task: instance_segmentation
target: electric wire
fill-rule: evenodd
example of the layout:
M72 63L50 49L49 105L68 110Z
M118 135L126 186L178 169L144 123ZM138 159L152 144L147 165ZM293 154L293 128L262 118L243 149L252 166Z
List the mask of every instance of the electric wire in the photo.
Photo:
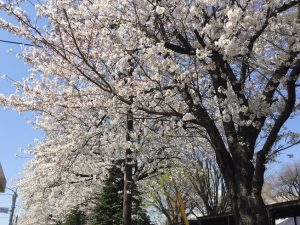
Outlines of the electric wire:
M5 43L14 44L19 45L23 45L32 47L35 45L31 44L22 42L12 41L8 40L0 39L0 42Z

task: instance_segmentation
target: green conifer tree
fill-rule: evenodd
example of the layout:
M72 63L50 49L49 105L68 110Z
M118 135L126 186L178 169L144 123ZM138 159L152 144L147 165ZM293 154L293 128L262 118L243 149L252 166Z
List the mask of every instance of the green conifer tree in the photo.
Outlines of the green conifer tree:
M77 209L74 210L73 209L69 215L68 215L64 221L57 223L57 225L85 225L86 223L86 218L87 220L85 213Z
M113 165L112 167L108 169L108 176L106 180L102 191L96 199L95 204L91 218L92 225L118 225L122 224L122 218L123 198L122 194L123 188L123 174L119 165L121 164L120 162ZM142 207L142 202L141 193L137 189L136 185L134 185L133 190L133 198L132 219L133 225L150 225L150 220L145 211Z

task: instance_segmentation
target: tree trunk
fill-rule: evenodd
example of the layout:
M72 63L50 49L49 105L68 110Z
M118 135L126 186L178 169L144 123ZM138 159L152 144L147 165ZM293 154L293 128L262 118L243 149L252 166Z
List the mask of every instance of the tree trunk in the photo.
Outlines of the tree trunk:
M230 191L232 202L232 210L234 214L235 218L236 225L270 225L267 210L261 195L261 191L263 183L263 179L259 182L254 182L254 169L251 164L247 164L252 166L236 167L235 170L235 175L234 179L230 183L231 186Z
M238 194L235 194L232 200L232 206L236 225L270 225L266 208L263 202L261 197L258 196L254 198L251 194L246 196L240 193L236 193Z
M248 154L251 150L246 151L242 148L231 151L233 152L231 160L231 164L230 162L226 165L224 159L217 160L222 173L229 192L231 197L232 211L234 215L236 225L270 225L268 214L264 203L261 194L262 187L264 182L264 178L263 177L265 168L263 166L256 168L252 162L252 155Z
M131 149L126 149L125 156L125 164L124 179L123 200L123 212L122 219L123 225L132 225L132 220L131 216L132 212L132 188L133 184L132 171L133 173L132 164L132 160L133 160L131 155L132 153ZM127 129L126 140L130 142L130 132L133 131L133 115L131 110L130 109L127 113Z

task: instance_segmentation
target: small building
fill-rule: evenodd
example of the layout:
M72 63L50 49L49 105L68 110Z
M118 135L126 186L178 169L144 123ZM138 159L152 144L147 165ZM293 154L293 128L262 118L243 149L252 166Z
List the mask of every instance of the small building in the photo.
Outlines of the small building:
M299 221L300 219L300 200L293 200L295 201L291 201L278 203L267 205L266 207L269 217L270 224L273 225L277 224L280 225L300 225ZM233 214L230 213L213 216L208 216L198 217L197 220L190 221L191 224L196 225L235 225L235 223ZM276 222L280 219L288 219L283 222L279 224Z
M267 208L270 218L271 224L275 224L275 222L279 219L288 218L288 220L284 222L280 223L281 224L287 224L300 225L299 221L300 213L300 200L292 200L294 201L290 201L273 204L267 206Z
M6 180L2 167L0 162L0 192L5 192L6 184Z

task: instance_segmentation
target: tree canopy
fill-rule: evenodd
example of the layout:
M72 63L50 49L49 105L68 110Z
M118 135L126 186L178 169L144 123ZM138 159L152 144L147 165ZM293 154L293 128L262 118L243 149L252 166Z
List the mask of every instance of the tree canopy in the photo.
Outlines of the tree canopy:
M148 174L157 170L157 163L166 158L179 157L173 153L188 149L199 148L204 145L215 154L217 162L233 201L232 208L238 225L257 225L268 224L266 211L261 195L265 166L275 154L299 142L299 134L283 129L286 121L299 111L299 77L300 71L299 50L299 0L277 0L269 1L227 0L223 1L211 0L155 0L85 1L57 0L34 4L37 18L41 18L45 23L38 23L27 14L19 3L12 1L0 2L0 9L8 12L13 21L0 20L0 27L28 40L33 46L24 48L24 52L20 57L31 66L30 75L21 83L16 83L17 93L9 97L2 96L0 101L2 105L15 107L19 111L32 110L38 112L36 125L46 131L46 139L32 149L35 157L28 169L29 173L23 181L24 204L33 196L34 202L26 207L37 210L37 203L42 201L43 195L54 196L71 192L73 183L85 188L84 195L62 204L53 201L47 206L54 215L61 213L61 205L65 209L86 201L93 188L89 183L101 182L102 172L98 163L106 164L112 158L125 154L125 150L130 149L132 154L126 154L126 158L138 156L148 166L140 166ZM42 191L29 191L28 185L36 176L33 187L46 184ZM128 114L133 122L132 129L127 130ZM46 171L51 174L38 177ZM62 188L58 189L57 180Z

